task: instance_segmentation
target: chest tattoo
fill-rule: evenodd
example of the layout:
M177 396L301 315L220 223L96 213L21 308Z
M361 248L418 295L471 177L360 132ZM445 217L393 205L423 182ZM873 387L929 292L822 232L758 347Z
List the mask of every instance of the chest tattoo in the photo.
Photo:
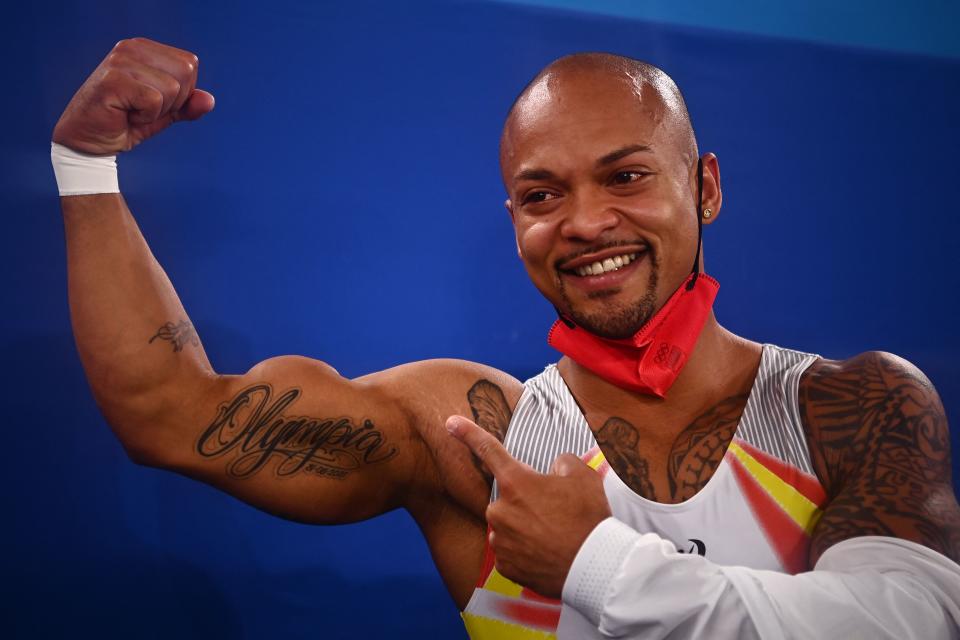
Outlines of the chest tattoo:
M654 455L645 447L638 428L622 417L611 417L596 431L595 436L613 470L635 493L654 501L674 503L689 499L704 487L716 470L735 432L747 400L746 394L729 397L712 406L687 425L674 440L667 454L666 460L655 460L656 466L666 468L666 485L658 491L651 479L650 455Z

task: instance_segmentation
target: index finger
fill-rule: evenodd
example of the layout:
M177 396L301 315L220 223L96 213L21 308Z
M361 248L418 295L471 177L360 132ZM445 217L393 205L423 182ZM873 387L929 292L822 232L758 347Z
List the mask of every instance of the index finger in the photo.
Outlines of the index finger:
M455 415L449 417L446 422L446 428L451 434L469 447L474 454L490 471L493 475L499 479L500 475L512 470L528 468L513 458L496 437L480 427L472 421L462 416Z

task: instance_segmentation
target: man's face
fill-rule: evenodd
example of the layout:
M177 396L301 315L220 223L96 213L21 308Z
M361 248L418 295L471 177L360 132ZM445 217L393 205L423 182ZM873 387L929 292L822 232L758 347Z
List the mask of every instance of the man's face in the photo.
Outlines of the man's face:
M633 335L677 289L692 267L697 238L695 159L677 140L675 120L651 86L597 73L567 71L560 76L547 76L519 103L505 131L501 160L520 255L534 284L563 313L595 334L618 339Z

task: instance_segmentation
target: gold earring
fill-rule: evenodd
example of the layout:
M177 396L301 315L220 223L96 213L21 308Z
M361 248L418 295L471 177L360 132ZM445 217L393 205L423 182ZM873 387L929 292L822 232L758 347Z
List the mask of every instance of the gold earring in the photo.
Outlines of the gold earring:
M710 208L708 208L703 211L703 217L705 218L709 218L711 217L713 212Z

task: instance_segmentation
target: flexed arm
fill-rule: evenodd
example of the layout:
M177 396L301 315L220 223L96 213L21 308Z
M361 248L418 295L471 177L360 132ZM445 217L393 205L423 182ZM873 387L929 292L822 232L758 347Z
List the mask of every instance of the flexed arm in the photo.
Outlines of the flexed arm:
M469 411L468 391L481 379L495 380L500 387L511 384L508 376L470 363L443 361L414 363L354 380L343 379L332 367L312 359L290 356L267 360L240 376L219 375L211 368L199 338L169 279L153 256L122 196L116 192L61 197L66 230L70 308L76 342L90 385L103 414L132 459L143 464L172 469L214 485L265 510L292 519L311 522L344 522L365 518L409 503L428 492L457 491L456 483L483 482L476 470L441 487L435 460L445 445L431 445L429 433L448 413ZM177 121L197 119L214 107L212 95L196 88L198 60L192 53L136 38L119 43L75 95L55 128L53 141L76 152L100 156L124 152ZM468 457L462 457L464 467L473 470Z

